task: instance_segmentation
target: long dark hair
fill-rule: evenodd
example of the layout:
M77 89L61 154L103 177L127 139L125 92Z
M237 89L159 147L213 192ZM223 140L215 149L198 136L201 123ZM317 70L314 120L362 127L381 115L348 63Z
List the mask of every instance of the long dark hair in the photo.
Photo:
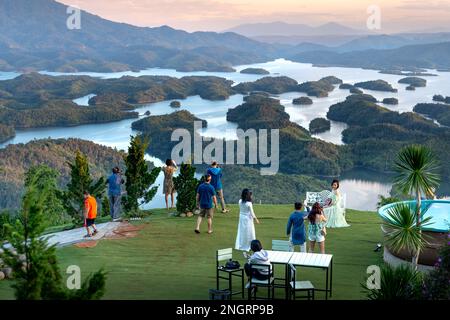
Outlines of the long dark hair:
M252 240L250 246L252 251L254 252L258 252L262 250L262 245L260 241L255 239L256 240Z
M241 197L242 202L252 202L252 193L249 189L245 188L242 192Z
M321 206L317 201L316 203L314 203L310 212L308 215L308 219L310 223L315 224L316 219L316 215L324 213L323 212L323 210Z
M340 186L339 181L340 180L334 179L331 184L332 187L335 182L337 184L337 188L338 190Z
M168 166L173 166L173 160L171 159L167 159L165 163L167 167Z

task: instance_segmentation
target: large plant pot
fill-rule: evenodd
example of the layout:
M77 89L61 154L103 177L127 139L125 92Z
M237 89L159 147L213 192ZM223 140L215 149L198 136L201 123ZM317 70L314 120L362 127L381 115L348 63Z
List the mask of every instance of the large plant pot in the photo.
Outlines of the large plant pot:
M447 233L436 232L428 231L423 231L424 236L427 240L429 244L424 247L419 255L419 259L418 263L424 265L433 266L436 262L438 258L440 248L446 244L447 240ZM407 251L403 249L399 251L395 252L389 245L385 245L391 254L403 260L411 262L412 258L412 254ZM386 227L382 226L383 235L386 240L386 236Z

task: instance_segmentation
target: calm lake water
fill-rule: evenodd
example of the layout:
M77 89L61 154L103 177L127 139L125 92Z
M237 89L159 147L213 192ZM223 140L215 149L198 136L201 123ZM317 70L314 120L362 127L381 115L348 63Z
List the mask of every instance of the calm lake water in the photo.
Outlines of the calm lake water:
M406 85L396 83L404 76L381 74L377 71L354 68L340 68L334 67L326 68L314 67L310 64L297 63L281 59L266 63L240 66L234 67L237 71L250 67L264 68L270 72L272 76L288 76L300 82L318 80L323 77L333 75L350 84L362 81L384 79L398 89L398 93L390 93L364 90L364 92L373 95L379 100L388 97L396 97L399 101L398 105L383 105L389 109L400 112L411 111L416 104L422 102L432 102L433 95L438 94L450 97L450 74L428 70L438 76L427 76L427 88L418 88L414 91L406 91ZM235 139L236 124L225 121L228 108L233 108L242 103L243 95L234 95L224 101L211 101L195 96L180 100L182 107L175 110L169 106L170 101L147 104L136 109L142 118L147 110L153 115L161 115L184 109L189 111L198 117L207 120L209 128L202 130L201 135L230 139ZM4 147L9 144L25 143L35 139L50 138L78 138L90 140L96 143L125 150L128 146L130 135L135 134L131 129L131 124L135 119L111 123L86 125L67 128L47 128L18 131L16 137L0 146ZM391 187L390 178L365 171L354 171L341 177L341 187L343 192L347 193L347 207L364 210L375 210L379 194L387 196ZM285 107L286 112L290 115L291 120L308 129L310 121L318 117L325 117L330 105L345 100L350 91L336 88L327 98L312 98L314 104L307 106L293 106L292 99L305 95L301 93L286 93L276 96ZM103 78L118 78L124 76L165 75L179 78L192 75L224 77L237 83L256 80L264 76L235 73L205 72L179 72L169 69L152 68L136 72L102 73L70 73L76 75L86 75ZM347 124L332 121L330 131L316 135L315 137L337 144L342 144L341 134ZM159 189L157 197L150 203L149 207L164 207L164 200ZM73 100L81 106L86 106L93 94ZM0 80L10 79L19 75L18 73L0 72ZM50 72L40 72L51 75L67 75L62 73ZM162 164L160 160L149 157L157 165ZM157 181L162 186L162 174Z

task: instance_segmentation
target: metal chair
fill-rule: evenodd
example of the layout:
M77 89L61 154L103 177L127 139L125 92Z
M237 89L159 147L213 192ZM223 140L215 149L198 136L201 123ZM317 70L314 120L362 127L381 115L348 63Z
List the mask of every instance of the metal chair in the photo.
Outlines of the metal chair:
M309 300L314 300L315 298L315 289L313 285L310 281L297 281L296 276L296 267L291 264L289 264L289 288L290 294L289 296L294 300L296 300L296 298L306 298ZM305 292L308 294L305 296L297 296L297 292Z
M275 251L279 251L290 252L294 251L290 241L282 240L272 240L272 250ZM288 272L287 267L287 265L284 265L285 271L284 269L285 274L285 278L276 277L274 286L277 288L282 288L286 290L288 290L288 280L286 276ZM283 282L281 283L277 283L279 279Z
M272 250L275 251L293 252L292 247L290 241L282 240L272 240Z
M248 290L248 298L250 301L253 297L255 300L260 299L265 299L269 300L274 298L274 281L272 265L260 264L250 264L250 272L251 276L249 276L249 280L246 286ZM267 288L267 298L257 297L257 288L261 287ZM268 275L267 279L263 280L260 280L251 275L258 272L261 273L261 272Z
M221 262L225 261L232 260L232 248L225 248L227 249L216 250L216 289L220 291L220 279L227 280L228 282L228 288L227 288L230 292L230 297L236 295L241 294L243 299L245 298L244 293L244 270L242 267L237 269L227 269L225 265L221 265ZM233 277L241 278L241 291L232 291L232 281ZM226 276L221 275L225 274Z

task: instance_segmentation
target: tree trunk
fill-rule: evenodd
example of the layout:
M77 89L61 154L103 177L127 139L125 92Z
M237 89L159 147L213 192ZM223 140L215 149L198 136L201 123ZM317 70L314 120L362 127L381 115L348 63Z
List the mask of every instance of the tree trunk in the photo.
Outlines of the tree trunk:
M417 190L416 197L416 215L417 221L416 219L416 224L419 228L419 232L421 238L422 236L422 230L420 229L421 225L421 194L419 190ZM414 269L417 270L418 266L418 262L420 253L420 248L417 248L412 258L412 264Z

